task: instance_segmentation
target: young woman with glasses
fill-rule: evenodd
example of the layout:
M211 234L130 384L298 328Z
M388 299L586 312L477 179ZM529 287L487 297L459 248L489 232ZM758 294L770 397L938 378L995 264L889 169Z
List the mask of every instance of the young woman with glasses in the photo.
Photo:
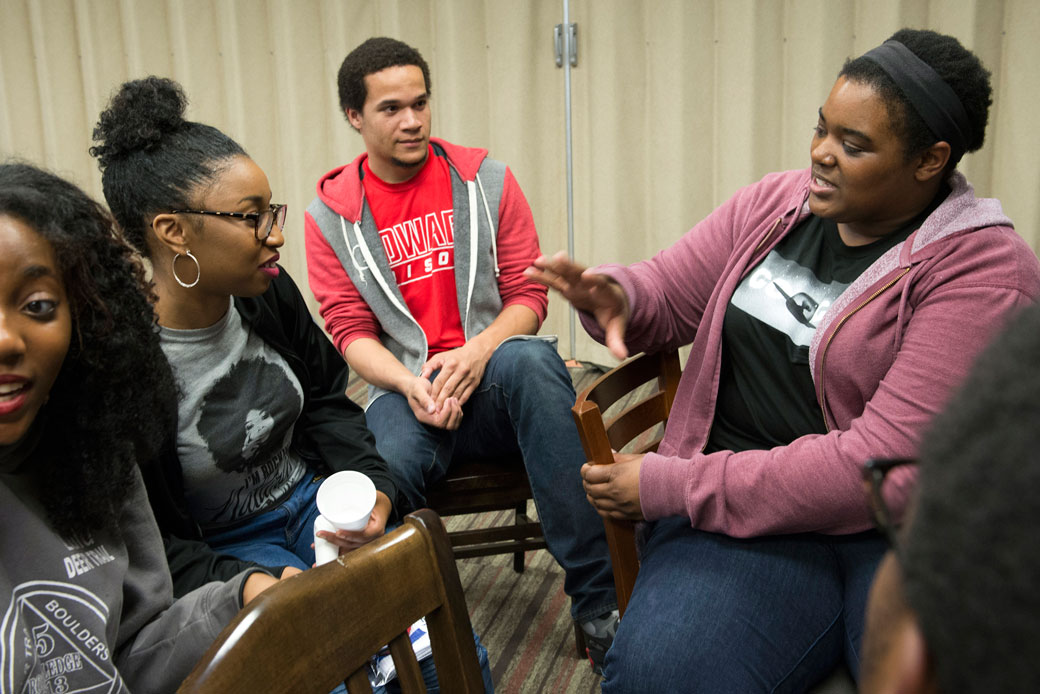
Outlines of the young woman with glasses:
M152 263L160 343L173 369L179 390L178 417L159 462L144 471L159 524L168 535L203 540L215 550L266 566L306 568L314 563L313 522L318 514L314 498L323 476L339 470L357 470L371 477L377 489L377 502L365 529L328 537L346 551L383 534L397 490L365 424L362 411L344 395L349 375L345 363L312 319L294 282L278 264L286 206L274 203L266 175L236 142L211 126L184 120L186 97L175 81L152 77L123 84L100 117L93 135L106 198L127 239ZM177 574L185 589L211 576ZM171 565L176 574L180 562L171 556Z
M177 538L168 554L175 590L184 591L242 568L214 553L203 572L187 541L202 540L215 551L267 567L302 570L314 565L313 525L317 515L316 492L327 473L352 469L368 475L376 485L377 502L363 530L321 534L346 552L382 535L392 512L397 488L366 427L362 409L345 396L349 373L344 360L312 318L295 283L277 263L284 238L285 205L274 204L266 175L235 141L213 127L183 119L187 100L179 85L168 79L150 77L123 84L99 119L91 152L99 160L105 197L126 238L152 262L161 347L173 369L179 391L177 417L159 461L142 469L159 526L169 538ZM428 690L438 692L432 658L420 663ZM487 691L493 691L486 650L475 637Z

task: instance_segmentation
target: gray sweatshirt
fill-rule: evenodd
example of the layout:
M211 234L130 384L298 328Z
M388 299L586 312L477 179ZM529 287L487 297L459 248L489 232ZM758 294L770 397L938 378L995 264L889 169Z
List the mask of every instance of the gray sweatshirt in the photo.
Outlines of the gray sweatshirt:
M135 484L121 510L117 531L79 533L80 537L61 537L48 523L30 474L0 472L0 605L5 605L0 625L0 694L27 692L92 691L148 693L174 692L215 637L240 609L240 593L247 571L228 583L210 583L175 601L162 543L139 473L135 470Z

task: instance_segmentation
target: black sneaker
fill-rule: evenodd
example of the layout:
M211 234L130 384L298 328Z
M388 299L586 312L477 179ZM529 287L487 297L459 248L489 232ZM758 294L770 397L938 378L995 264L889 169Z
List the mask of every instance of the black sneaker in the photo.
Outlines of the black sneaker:
M595 673L599 675L603 674L603 663L607 652L611 646L615 636L619 620L619 614L616 609L591 620L580 623L583 632L586 645L586 652Z

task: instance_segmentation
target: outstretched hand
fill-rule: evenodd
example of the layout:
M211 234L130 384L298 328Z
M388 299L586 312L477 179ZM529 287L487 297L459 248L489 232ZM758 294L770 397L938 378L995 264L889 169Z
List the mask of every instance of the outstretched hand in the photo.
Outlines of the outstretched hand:
M639 475L644 455L614 453L615 463L608 465L600 465L588 463L582 466L581 473L588 501L601 516L621 520L643 520L639 494Z
M622 360L628 357L628 350L624 342L625 330L629 314L628 302L624 292L618 284L606 275L589 271L586 267L573 261L562 251L552 256L540 256L523 272L526 277L557 291L577 309L591 314L605 333L606 346L615 357Z

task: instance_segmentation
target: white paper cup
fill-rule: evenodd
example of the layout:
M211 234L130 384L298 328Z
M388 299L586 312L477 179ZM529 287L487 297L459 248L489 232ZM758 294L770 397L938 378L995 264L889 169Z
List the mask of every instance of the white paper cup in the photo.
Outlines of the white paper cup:
M313 524L314 532L315 560L318 566L334 560L339 556L339 547L325 539L319 537L317 534L319 530L335 533L336 529L334 525L323 516L319 514Z
M355 471L340 471L330 476L320 486L316 496L316 504L319 511L336 529L357 531L363 529L367 523L375 504L376 492L373 482L365 474Z

